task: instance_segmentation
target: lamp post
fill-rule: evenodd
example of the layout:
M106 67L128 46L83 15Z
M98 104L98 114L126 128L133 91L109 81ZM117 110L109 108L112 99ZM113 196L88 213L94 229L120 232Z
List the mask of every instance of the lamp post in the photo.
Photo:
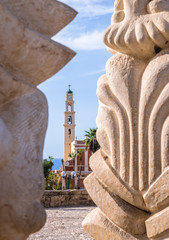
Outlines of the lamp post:
M65 160L61 159L62 165L62 171L64 171L64 161Z
M67 172L63 171L61 173L61 177L66 180L68 180L68 190L69 188L69 182L72 177L73 180L76 176L76 172L74 171L71 172L70 176L65 173Z

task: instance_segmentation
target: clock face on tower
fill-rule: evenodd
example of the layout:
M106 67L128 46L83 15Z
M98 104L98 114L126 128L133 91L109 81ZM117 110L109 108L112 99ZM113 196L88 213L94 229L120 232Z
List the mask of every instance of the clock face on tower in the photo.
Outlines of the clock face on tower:
M68 99L71 99L72 96L70 95L68 95Z

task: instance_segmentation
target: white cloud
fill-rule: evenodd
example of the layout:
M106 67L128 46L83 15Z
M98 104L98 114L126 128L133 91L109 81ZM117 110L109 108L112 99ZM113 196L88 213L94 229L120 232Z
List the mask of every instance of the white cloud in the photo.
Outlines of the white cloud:
M76 51L77 50L97 50L104 49L106 48L103 42L102 37L103 39L103 34L106 28L106 26L104 30L104 17L99 25L99 16L108 14L113 12L113 4L114 0L110 1L111 0L59 0L62 2L72 7L79 12L79 13L76 19L69 25L59 33L53 37L53 40L58 42Z
M91 76L99 74L105 73L105 67L103 68L99 68L101 69L91 71L84 74L84 76Z
M106 0L63 0L60 2L62 2L72 7L79 12L80 16L83 17L90 17L104 15L111 13L113 13L113 9L114 1Z
M92 32L83 33L80 36L73 38L67 36L61 35L55 35L53 38L53 40L58 42L66 46L75 50L95 50L104 49L106 48L102 40L104 31L98 31L96 30Z

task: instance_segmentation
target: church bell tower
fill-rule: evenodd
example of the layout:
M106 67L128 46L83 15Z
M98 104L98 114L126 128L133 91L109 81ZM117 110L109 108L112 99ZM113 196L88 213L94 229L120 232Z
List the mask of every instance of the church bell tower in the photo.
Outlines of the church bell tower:
M65 109L64 116L64 160L65 162L68 158L68 154L71 153L71 142L75 140L75 117L74 106L73 93L70 89L70 85L69 84L69 89L66 93Z

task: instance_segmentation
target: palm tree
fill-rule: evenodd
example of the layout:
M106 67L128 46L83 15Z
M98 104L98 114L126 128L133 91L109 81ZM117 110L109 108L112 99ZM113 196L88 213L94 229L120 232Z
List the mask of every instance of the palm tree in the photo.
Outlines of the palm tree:
M68 156L70 158L73 160L73 168L75 171L75 159L77 155L76 153L72 152L73 153L69 153Z
M85 131L86 134L85 135L86 139L84 140L86 144L86 147L87 145L92 153L93 153L97 151L100 147L100 146L96 138L96 136L97 128L90 128L90 131Z
M75 159L77 154L72 152L73 153L69 153L68 156L70 158L74 160Z

